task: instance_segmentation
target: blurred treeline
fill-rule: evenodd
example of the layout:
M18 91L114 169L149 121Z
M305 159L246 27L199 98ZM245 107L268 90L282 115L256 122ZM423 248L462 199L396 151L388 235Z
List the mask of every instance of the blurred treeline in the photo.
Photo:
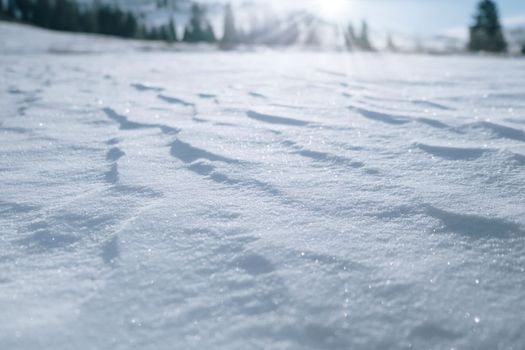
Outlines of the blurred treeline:
M207 16L205 6L194 3L191 7L190 19L179 36L172 10L167 12L170 16L168 21L161 25L155 25L146 22L142 16L136 12L123 10L117 6L95 0L90 3L71 0L0 0L0 18L27 23L54 30L93 33L129 38L174 42L181 41L189 43L197 43L201 42L214 43L219 42L222 48L232 48L238 45L258 45L285 46L299 44L315 47L322 46L323 41L327 40L326 35L322 38L319 30L323 25L323 20L316 16L305 12L291 13L282 20L276 16L268 18L262 22L252 19L250 31L236 24L234 11L231 5L226 5L224 12L224 25L221 39L217 38L215 31ZM472 24L469 29L470 36L466 49L473 52L493 52L498 53L507 52L509 45L505 37L505 33L500 21L497 5L494 0L479 0ZM339 29L344 46L347 50L375 51L368 24L364 21L357 32L351 24ZM392 35L387 35L384 47L389 51L399 51ZM157 0L157 8L167 7L166 0ZM416 51L423 52L422 45L418 40ZM525 55L525 42L521 42L522 51Z
M220 44L222 48L232 48L238 45L254 45L287 46L302 43L308 46L319 46L323 40L318 33L320 19L313 15L303 12L291 13L283 18L269 17L262 21L253 20L251 29L247 31L236 24L234 12L231 5L225 4L222 37L218 38L207 16L205 6L196 3L192 4L189 21L184 27L183 31L179 36L174 18L170 17L169 22L160 26L146 23L141 15L109 4L102 4L99 0L89 4L68 0L0 0L0 15L7 19L31 24L50 29L63 31L93 33L129 38L194 43L204 42ZM343 29L344 45L350 50L374 51L369 36L369 29L367 23L363 22L358 34L350 24ZM394 51L395 45L389 36L388 48ZM160 8L167 5L159 0L156 5Z
M62 31L92 33L131 38L153 40L163 40L169 42L174 42L178 40L176 25L173 19L161 26L147 26L136 13L123 10L118 7L96 1L92 4L82 4L72 0L6 0L0 0L0 18L27 23L50 29ZM215 38L212 27L205 21L203 8L196 5L193 10L193 18L186 31L187 35L183 39L189 42L207 41L214 42Z

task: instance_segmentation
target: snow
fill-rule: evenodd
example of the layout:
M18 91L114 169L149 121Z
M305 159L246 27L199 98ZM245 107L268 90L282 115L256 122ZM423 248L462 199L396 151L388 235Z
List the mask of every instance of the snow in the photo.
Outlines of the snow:
M522 349L525 343L525 206L525 102L523 88L525 61L509 58L289 52L168 52L160 45L145 50L142 42L55 33L1 22L0 39L0 281L0 349L8 349L490 349Z

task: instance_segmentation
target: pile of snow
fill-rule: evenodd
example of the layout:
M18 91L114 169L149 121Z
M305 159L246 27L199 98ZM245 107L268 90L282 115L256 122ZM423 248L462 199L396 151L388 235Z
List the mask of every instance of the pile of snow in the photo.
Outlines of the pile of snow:
M525 61L497 58L411 56L321 53L177 53L143 49L134 42L54 33L1 23L0 163L0 349L8 349L446 349L520 349L525 343L525 215L525 103L522 74ZM51 48L69 43L90 49L69 54ZM23 41L23 50L4 41Z

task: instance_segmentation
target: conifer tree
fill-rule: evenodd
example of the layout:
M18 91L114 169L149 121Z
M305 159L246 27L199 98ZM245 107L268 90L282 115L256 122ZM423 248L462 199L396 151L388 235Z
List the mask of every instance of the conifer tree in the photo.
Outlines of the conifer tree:
M17 11L16 7L15 0L8 0L7 5L7 16L13 19L17 19Z
M185 42L189 42L190 40L191 34L189 26L185 26L182 40Z
M78 14L79 22L79 30L83 32L92 33L99 33L97 14L97 7L93 8L89 8Z
M4 16L4 4L3 0L0 0L0 18Z
M203 35L203 32L201 26L202 19L201 12L200 8L198 4L192 4L190 23L186 26L185 30L184 41L189 42L199 42Z
M300 35L300 31L299 26L297 22L293 17L289 17L287 24L284 29L280 34L278 38L275 38L271 44L276 44L280 45L289 46L297 43Z
M149 40L156 40L158 39L157 28L155 27L152 28L147 30L146 33L146 38Z
M126 30L127 14L115 8L113 8L107 5L100 5L97 10L97 14L98 32L102 34L125 37L131 37L131 30ZM133 17L132 22L136 21L133 15L129 14ZM132 26L134 27L133 23L130 27Z
M205 17L205 13L204 8L196 4L192 4L192 13L190 23L186 26L183 41L193 43L200 42L215 42L216 40L213 29L210 24Z
M415 52L420 53L424 53L426 50L421 39L422 38L417 37L415 41L415 46L414 48Z
M502 27L500 23L498 11L497 7L494 1L490 0L482 0L478 5L477 12L474 19L474 23L470 28L470 39L468 45L468 50L476 52L480 51L495 52L507 52L507 44L504 36Z
M353 50L354 46L357 44L357 40L354 29L353 25L350 23L347 28L346 32L344 33L345 43L348 50Z
M305 42L306 45L317 47L321 45L321 41L317 28L314 26L313 26L309 28Z
M169 34L166 25L163 25L158 28L159 38L161 40L167 42L169 41Z
M139 24L137 30L136 38L143 39L148 39L147 34L147 30L143 24Z
M174 42L178 41L176 26L175 22L173 18L171 18L168 25L168 41L170 42Z
M369 39L369 33L368 25L366 21L363 21L362 24L361 32L358 41L358 46L363 50L368 51L372 51L373 49Z
M76 4L68 0L55 0L50 26L52 29L66 31L78 31L77 22L77 11Z
M37 0L35 6L35 11L33 21L36 25L46 28L50 27L51 20L53 9L51 4L49 0Z
M209 22L207 22L206 25L204 32L204 36L203 41L210 43L212 43L216 42L216 38L214 33L213 28Z
M135 17L132 13L122 13L121 11L121 17L124 18L123 22L122 35L123 37L132 38L137 37L138 25L137 21Z
M20 14L20 19L23 21L28 22L32 20L33 14L33 2L30 0L14 0L14 5L18 10Z
M397 48L395 44L391 35L390 33L387 38L387 48L388 50L393 52L397 51Z
M222 39L222 45L233 45L238 42L238 39L236 31L233 10L231 4L227 4L225 8L224 27L224 33Z

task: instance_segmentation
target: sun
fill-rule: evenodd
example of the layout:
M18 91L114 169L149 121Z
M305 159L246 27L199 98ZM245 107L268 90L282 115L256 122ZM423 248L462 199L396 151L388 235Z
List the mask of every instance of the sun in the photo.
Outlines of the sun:
M352 0L316 0L316 8L318 12L319 10L319 15L323 17L328 20L343 20L348 17L350 11L352 7Z

